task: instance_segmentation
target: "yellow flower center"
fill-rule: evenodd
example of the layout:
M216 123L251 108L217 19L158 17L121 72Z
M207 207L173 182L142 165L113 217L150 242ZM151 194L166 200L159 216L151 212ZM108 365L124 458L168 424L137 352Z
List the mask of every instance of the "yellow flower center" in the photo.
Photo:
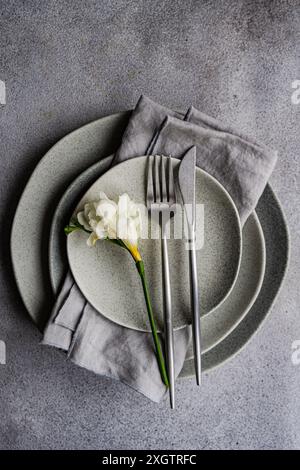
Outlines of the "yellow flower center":
M125 242L126 245L131 254L136 262L140 261L142 260L141 255L138 249L137 245L133 245L127 242Z

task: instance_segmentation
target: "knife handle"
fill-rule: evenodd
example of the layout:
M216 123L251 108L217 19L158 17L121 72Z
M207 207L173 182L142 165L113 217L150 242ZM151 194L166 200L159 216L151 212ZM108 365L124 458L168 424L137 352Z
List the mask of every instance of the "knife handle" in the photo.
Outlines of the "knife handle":
M201 343L200 320L199 297L198 285L197 266L196 252L195 245L195 231L193 225L190 228L189 252L190 278L190 288L191 298L192 316L193 338L194 353L194 357L196 378L197 385L201 385Z

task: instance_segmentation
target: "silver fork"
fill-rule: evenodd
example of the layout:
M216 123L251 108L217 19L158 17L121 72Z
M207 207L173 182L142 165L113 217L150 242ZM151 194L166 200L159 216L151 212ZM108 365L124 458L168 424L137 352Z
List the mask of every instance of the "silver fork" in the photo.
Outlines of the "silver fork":
M168 375L170 388L170 398L171 408L175 408L175 384L174 361L174 338L172 322L172 316L171 293L169 264L166 225L174 214L176 210L176 199L174 181L173 169L171 157L157 156L148 156L148 162L147 199L147 207L151 215L156 213L159 218L161 233L162 267L164 307L164 323L166 346ZM167 176L166 175L166 162L168 163Z

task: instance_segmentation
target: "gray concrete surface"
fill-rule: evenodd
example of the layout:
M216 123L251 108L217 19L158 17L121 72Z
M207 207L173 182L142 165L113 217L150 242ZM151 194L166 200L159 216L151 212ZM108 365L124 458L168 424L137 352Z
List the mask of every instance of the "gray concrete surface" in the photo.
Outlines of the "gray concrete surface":
M299 186L300 106L291 102L292 82L300 78L299 59L300 1L184 1L180 0L126 1L25 1L1 0L0 5L0 79L6 83L7 104L0 107L0 214L1 220L0 339L7 345L7 365L0 365L0 449L138 449L230 449L294 449L300 447L300 368L291 363L291 344L300 337L300 247ZM226 120L278 149L280 157L271 181L284 207L291 233L292 253L288 277L271 314L261 330L235 359L205 376L200 391L189 381L178 384L178 409L171 413L165 403L156 406L123 385L94 375L67 362L62 353L39 346L40 336L28 317L16 290L9 262L9 227L19 196L30 173L48 148L68 132L98 117L132 107L141 92L165 104L184 109L191 103L213 116Z

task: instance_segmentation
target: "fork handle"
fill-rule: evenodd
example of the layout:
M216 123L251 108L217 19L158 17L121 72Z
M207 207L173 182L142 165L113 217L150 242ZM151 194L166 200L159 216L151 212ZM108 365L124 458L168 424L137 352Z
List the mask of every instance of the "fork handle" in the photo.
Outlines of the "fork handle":
M174 360L174 338L172 322L171 296L170 275L168 252L167 240L165 232L162 226L162 237L161 241L162 253L162 268L163 288L164 310L164 315L165 337L166 342L167 364L169 380L170 390L170 398L171 408L175 408L175 383Z
M191 225L190 230L190 241L189 254L190 276L191 301L192 313L193 340L194 352L195 372L197 385L201 385L201 343L200 322L199 299L198 287L197 266L195 243L195 231L193 225Z

